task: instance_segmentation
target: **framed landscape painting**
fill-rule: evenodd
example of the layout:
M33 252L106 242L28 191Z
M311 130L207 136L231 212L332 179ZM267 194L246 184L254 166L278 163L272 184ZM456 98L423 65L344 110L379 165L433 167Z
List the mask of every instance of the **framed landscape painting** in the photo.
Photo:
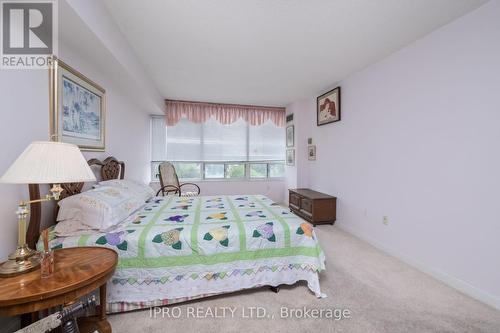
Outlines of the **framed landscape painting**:
M295 150L293 149L287 149L286 152L286 165L289 166L294 166L295 164Z
M79 146L81 150L98 151L105 151L105 129L106 101L105 90L97 84L63 62L58 59L54 59L50 72L50 104L51 116L50 118L51 138L57 141L75 144Z
M334 122L340 121L341 117L341 91L340 87L338 87L318 97L317 98L317 126L319 126Z
M286 147L293 147L294 145L294 126L292 125L286 127Z

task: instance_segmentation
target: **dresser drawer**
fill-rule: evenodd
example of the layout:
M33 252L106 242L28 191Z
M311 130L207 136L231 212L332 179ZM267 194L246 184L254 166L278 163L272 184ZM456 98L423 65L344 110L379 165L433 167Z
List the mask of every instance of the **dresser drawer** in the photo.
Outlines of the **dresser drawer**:
M311 214L312 214L312 200L305 198L303 198L302 197L300 205L302 211L303 210Z
M290 192L289 198L289 202L290 206L295 207L293 208L299 209L301 205L301 197L295 194L291 193Z

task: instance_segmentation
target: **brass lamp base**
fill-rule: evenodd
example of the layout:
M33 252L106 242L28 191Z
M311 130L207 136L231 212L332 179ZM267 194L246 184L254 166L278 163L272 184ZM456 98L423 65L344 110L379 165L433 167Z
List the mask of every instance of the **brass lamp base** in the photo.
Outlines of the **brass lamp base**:
M4 277L13 276L25 273L34 270L40 266L40 256L38 252L29 248L26 244L25 246L18 247L15 252L11 254L6 262L0 264L0 277Z

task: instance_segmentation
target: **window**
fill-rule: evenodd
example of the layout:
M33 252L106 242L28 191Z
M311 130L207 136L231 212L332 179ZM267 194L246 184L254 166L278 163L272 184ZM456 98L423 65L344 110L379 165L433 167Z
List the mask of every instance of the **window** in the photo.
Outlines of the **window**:
M229 163L231 164L226 164L226 178L244 178L245 176L245 164L243 163Z
M205 166L204 178L207 179L218 179L225 178L225 165L220 163L218 164L212 164L206 163Z
M257 164L255 163L251 164L250 165L250 178L267 178L268 176L268 164L260 163Z
M270 120L259 126L253 126L244 120L240 119L231 124L221 124L216 120L210 119L202 123L194 123L185 118L181 118L175 125L166 127L164 116L152 116L151 134L152 164L152 180L157 179L158 165L163 161L171 161L174 165L180 179L190 180L209 179L256 179L279 178L284 176L284 164L285 142L284 128L276 126Z
M202 171L202 167L201 163L185 163L173 162L178 178L183 179L189 180L193 180L200 179L202 174L201 169Z
M274 177L283 177L284 173L284 164L282 163L273 163L268 165L269 167L269 177L273 178Z

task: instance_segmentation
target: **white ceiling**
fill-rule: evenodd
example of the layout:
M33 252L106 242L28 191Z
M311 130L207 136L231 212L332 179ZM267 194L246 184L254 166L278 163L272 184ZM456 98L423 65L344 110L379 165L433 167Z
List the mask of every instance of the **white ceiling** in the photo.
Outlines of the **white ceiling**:
M138 109L149 114L159 114L164 112L164 104L160 97L156 98L152 98L152 88L153 84L147 85L130 72L128 68L124 66L110 50L89 27L89 26L67 1L58 1L59 48L57 56L71 66L78 68L85 67L85 64L89 65L94 68L96 72L102 73L101 77L107 78L107 82L102 82L91 73L83 72L88 76L104 87L111 82L123 93L134 92L134 101Z
M487 0L212 0L160 0L148 1L126 0L105 0L110 12L160 91L167 98L189 100L264 105L286 105L296 100L315 95L351 74L379 60L441 26L487 2Z

